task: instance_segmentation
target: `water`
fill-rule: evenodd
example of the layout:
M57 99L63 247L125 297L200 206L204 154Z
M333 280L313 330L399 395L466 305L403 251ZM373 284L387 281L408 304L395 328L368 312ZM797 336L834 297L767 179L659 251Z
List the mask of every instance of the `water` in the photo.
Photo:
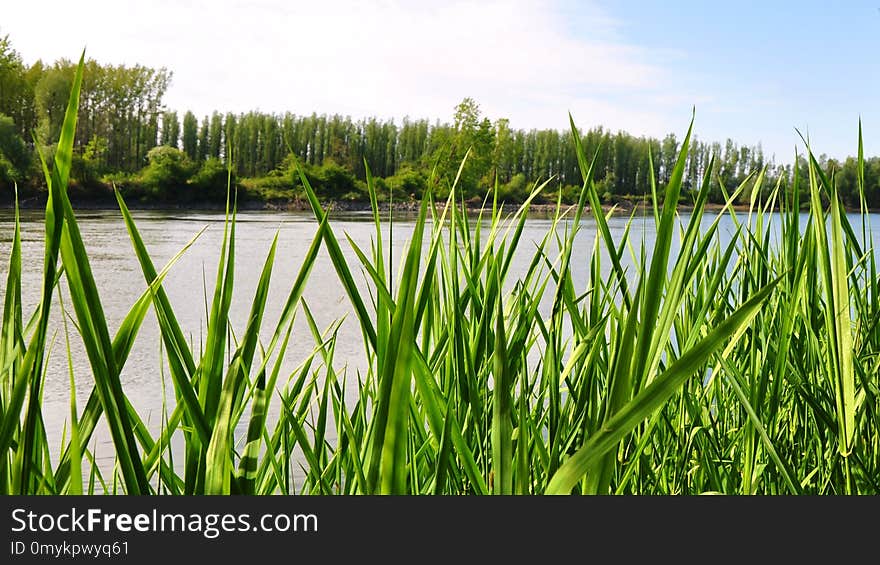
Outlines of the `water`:
M205 231L170 272L163 285L182 328L197 350L207 325L206 307L211 302L224 227L223 213L174 211L133 211L135 222L158 270L204 227ZM238 215L234 289L230 317L237 336L243 332L255 290L272 239L278 232L278 245L261 337L266 346L318 226L309 213L243 212ZM119 211L79 212L78 222L112 336L146 286ZM353 309L323 246L302 294L322 331L343 318L336 342L335 369L348 374L348 383L357 383L357 373L366 367L364 343ZM175 405L170 377L163 369L158 325L151 308L121 374L124 391L154 435L159 426L164 404ZM52 309L49 331L56 341L48 357L43 406L48 441L57 450L69 413L70 389L61 310L56 296ZM26 320L40 301L44 246L43 211L27 210L21 213L23 273L23 307ZM366 275L345 237L345 233L369 255L375 229L370 213L335 216L332 225L359 286L367 293ZM535 245L544 238L552 222L538 217L528 219L509 277L511 282L527 270ZM596 230L592 220L586 217L575 243L572 268L579 292L586 289ZM289 375L312 351L315 345L301 311L295 321L293 336L282 366L282 375ZM93 384L90 366L80 339L69 322L78 406L82 408ZM13 211L0 210L0 294L4 293L13 228ZM414 217L397 217L393 229L393 265L395 276L399 267L399 254L411 235ZM643 239L649 253L654 237L653 220L638 218L630 229L634 253ZM90 445L100 461L112 461L113 448L106 430L99 426ZM628 218L615 216L608 221L613 236L620 241ZM735 232L732 220L725 215L718 232L723 243ZM633 265L627 252L623 268ZM388 246L388 226L384 227L383 239ZM856 216L852 218L855 229L861 229ZM710 214L704 220L705 227L714 219ZM871 218L874 226L880 226L880 219ZM64 302L74 315L68 297ZM611 263L603 261L606 274ZM544 296L549 305L552 291Z

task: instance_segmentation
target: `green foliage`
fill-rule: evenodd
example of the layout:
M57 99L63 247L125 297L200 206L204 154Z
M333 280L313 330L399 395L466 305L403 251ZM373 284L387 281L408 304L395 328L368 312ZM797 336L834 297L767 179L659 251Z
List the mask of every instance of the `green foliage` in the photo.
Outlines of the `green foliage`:
M227 185L229 178L227 167L217 158L211 157L204 161L198 171L189 179L190 193L191 197L220 202L226 197Z
M206 152L207 159L208 158L220 159L223 148L223 118L218 112L214 112L211 117L209 135L205 138L209 140L209 143Z
M176 149L179 148L180 134L180 124L177 113L173 111L165 111L162 116L161 129L159 144L169 146Z
M147 156L149 165L141 172L141 182L156 196L174 199L180 198L186 190L187 182L195 171L194 165L183 151L167 146L158 146L149 151Z
M306 164L298 165L295 159L289 159L288 172L290 185L294 194L303 194L300 170L317 193L329 198L367 201L366 189L363 183L354 177L351 171L332 160L328 159L320 166L314 166Z
M80 150L97 137L106 141L107 147L100 157L97 169L132 172L141 169L146 163L146 153L156 145L159 137L159 116L163 97L172 75L164 69L154 69L140 65L126 66L103 65L89 59L85 64L82 88L82 102L74 146ZM75 63L62 58L49 67L40 68L35 79L34 96L39 124L37 137L43 145L49 145L56 139L63 120L66 101L75 69Z
M336 197L348 194L361 194L365 199L366 195L366 191L361 188L353 174L347 169L331 160L325 160L324 163L313 171L313 177L315 186L320 187L322 193L330 197Z
M4 114L10 117L16 125L16 133L23 138L30 139L33 131L36 126L36 111L34 93L35 82L41 71L41 66L39 62L30 68L25 67L18 52L13 49L7 35L0 37L0 115Z
M75 154L72 162L71 175L83 185L88 186L95 186L99 184L99 180L106 171L106 158L109 148L108 140L102 137L95 135L83 149L81 153Z
M182 141L182 149L191 161L195 161L198 157L198 121L196 117L191 111L187 111L184 116L183 120Z
M455 109L452 128L443 131L429 160L437 166L437 178L442 182L438 195L446 194L444 188L451 185L459 174L458 185L464 197L480 196L488 188L489 176L492 164L495 130L488 118L481 118L479 106L472 98L465 98ZM467 155L464 167L459 171L459 166Z
M31 155L25 143L19 135L15 124L10 117L0 114L0 184L10 184L14 182L22 182L30 172Z
M500 186L498 195L499 201L519 204L525 201L529 194L526 178L523 173L517 173L506 183Z
M66 107L67 97L71 87L72 75L72 70L67 61L62 61L44 70L40 79L35 86L35 97L38 110L39 119L38 140L45 145L50 145L53 141L58 139L63 120Z
M199 131L196 154L197 152L196 160L200 162L204 161L209 155L209 126L208 117L205 116Z
M395 174L384 179L382 183L382 186L394 191L394 197L399 199L414 200L420 200L425 192L428 183L428 179L423 171L410 165L404 165Z

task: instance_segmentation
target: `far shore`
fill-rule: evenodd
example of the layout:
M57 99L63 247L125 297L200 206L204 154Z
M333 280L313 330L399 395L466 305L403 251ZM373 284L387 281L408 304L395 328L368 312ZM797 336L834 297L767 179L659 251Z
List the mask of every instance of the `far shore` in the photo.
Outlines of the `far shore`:
M209 200L186 202L160 201L145 201L132 199L125 202L131 210L167 210L224 211L227 203ZM265 200L245 199L238 202L237 208L241 211L274 211L293 212L312 211L309 202L301 199L283 200ZM621 199L613 203L602 203L603 213L611 212L616 215L644 215L652 213L650 202ZM71 195L71 202L76 210L119 210L114 198L100 198ZM322 200L321 205L332 212L368 212L372 210L370 201ZM385 212L390 210L402 213L417 212L421 203L417 200L378 202L379 210ZM23 210L45 209L47 197L41 194L19 199L19 208ZM553 215L557 208L557 203L533 203L529 207L530 214L538 216ZM491 209L491 200L484 203L474 198L465 202L469 212L476 214L485 209ZM711 213L724 210L724 205L716 203L707 203L704 208ZM0 209L14 209L14 200L3 198L0 202ZM738 203L731 206L734 211L748 213L750 204ZM693 204L679 203L678 212L689 212L693 210ZM519 203L508 202L502 204L506 210L513 211L519 207ZM574 208L575 204L561 204L562 211ZM439 209L445 205L445 201L437 201L434 205ZM848 212L857 213L861 210L847 208ZM880 210L868 209L873 214ZM585 206L584 210L589 211L591 207Z

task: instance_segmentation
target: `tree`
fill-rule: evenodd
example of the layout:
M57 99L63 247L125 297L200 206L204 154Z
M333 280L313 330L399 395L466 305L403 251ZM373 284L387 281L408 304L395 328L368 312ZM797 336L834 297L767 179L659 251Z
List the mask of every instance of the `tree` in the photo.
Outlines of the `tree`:
M216 159L221 157L222 144L223 120L221 115L216 111L212 113L210 125L209 137L210 143L207 155Z
M149 163L142 173L142 181L154 194L164 197L168 196L179 197L178 191L185 186L187 181L194 172L193 164L185 152L168 146L158 146L149 151L147 157Z
M218 159L214 157L209 157L202 165L198 172L189 179L191 189L188 194L189 198L196 198L202 200L222 201L225 197L227 192L228 171L222 162Z
M203 119L201 127L199 130L197 146L197 161L202 162L206 159L209 149L209 130L210 128L207 114Z
M18 136L28 140L36 126L36 118L33 86L34 86L33 76L25 67L18 52L13 49L7 35L0 38L0 114L4 114L13 120Z
M677 161L679 148L677 138L673 132L664 137L660 149L660 153L654 156L655 161L660 164L660 170L659 181L665 185L669 182L670 176Z
M132 67L103 65L89 58L85 63L74 147L81 152L95 136L106 140L108 148L103 157L103 164L113 170L135 171L145 165L147 152L155 146L160 136L160 118L165 121L161 110L162 100L172 74L164 69L154 69L138 65ZM35 115L38 122L38 138L43 144L50 145L58 138L65 112L75 66L71 61L62 58L47 69L36 63L28 73L28 80L34 83Z
M197 160L198 138L198 120L191 111L187 111L184 116L183 122L182 145L183 152L188 156L190 160Z
M63 120L72 83L72 68L68 62L61 61L45 71L35 86L35 96L39 118L38 137L39 141L46 145L54 144L60 135L60 130Z
M21 182L26 177L30 164L30 154L27 147L22 139L18 134L14 121L8 116L0 114L0 185L13 182Z
M622 132L618 132L613 141L613 169L615 180L614 193L622 195L627 194L635 194L635 171L632 165L632 144L630 138Z
M261 127L258 135L259 145L258 166L257 173L263 175L275 169L280 160L279 155L279 140L277 123L275 116L265 115L261 119Z
M163 115L161 136L160 141L160 145L172 147L176 149L179 148L180 124L178 117L177 112L173 111L166 111Z
M515 170L515 148L513 136L509 126L509 119L503 118L495 121L495 144L493 154L493 167L499 178L501 184L510 182ZM526 180L523 175L523 182Z
M108 141L104 138L95 134L90 141L84 148L80 159L83 166L76 177L82 182L87 184L95 182L104 169L106 161L106 157L109 147Z
M224 124L223 163L228 165L232 158L231 152L232 153L236 136L236 132L237 120L235 115L231 113L227 113L225 117Z
M432 160L437 163L438 177L451 185L463 160L467 154L467 159L459 179L459 188L465 196L475 196L482 182L489 184L488 174L492 167L495 131L491 121L487 118L481 119L479 106L473 98L466 97L455 109L452 129L448 133L440 131L435 127L434 136L435 149L432 153Z
M739 153L733 141L728 138L725 143L724 155L721 159L721 165L719 173L725 189L730 192L736 188L739 184L739 179L737 175L738 169Z

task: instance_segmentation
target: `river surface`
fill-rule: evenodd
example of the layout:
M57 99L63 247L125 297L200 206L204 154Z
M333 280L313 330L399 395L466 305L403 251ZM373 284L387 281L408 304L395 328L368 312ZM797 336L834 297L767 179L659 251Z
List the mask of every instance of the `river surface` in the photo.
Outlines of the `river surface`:
M197 352L207 324L206 304L211 302L224 227L224 214L213 212L163 211L132 211L142 237L158 270L204 227L205 231L170 271L164 286L180 325ZM230 318L237 336L243 332L260 273L274 235L278 233L278 245L261 337L264 345L268 343L285 301L318 226L310 212L239 212L237 220L234 290ZM119 211L79 211L78 221L111 335L147 287ZM364 342L349 301L323 246L302 295L322 331L343 318L338 334L334 364L338 372L346 371L349 383L357 383L357 373L367 365ZM124 391L154 434L159 427L164 404L174 406L173 390L169 374L163 368L158 325L151 308L121 374ZM43 412L50 446L57 450L69 414L70 390L62 317L56 293L51 314L50 335L56 337L48 359L43 401ZM23 308L26 321L40 300L44 245L43 211L27 210L21 213L23 270ZM376 230L370 213L349 213L333 218L332 225L359 286L367 293L366 275L344 234L368 253ZM586 214L574 246L572 269L578 295L588 287L589 260L596 237L595 223ZM509 284L527 269L537 243L543 239L551 226L550 219L528 218L518 252L511 267ZM282 366L282 375L288 375L313 351L314 343L302 312L298 313L289 347ZM91 371L82 343L72 324L68 323L77 395L80 411L93 385ZM390 235L387 223L382 227L385 246L393 238L393 263L395 276L399 267L399 254L412 235L413 216L396 217ZM13 229L13 211L0 209L0 294L4 294ZM649 253L654 239L654 224L650 217L634 219L629 236L636 254L643 240ZM106 431L99 427L90 445L99 460L112 461L113 448ZM620 241L629 217L613 215L608 222L615 240ZM735 232L731 218L723 217L718 234L723 243ZM875 233L880 225L880 218L872 215ZM707 226L715 215L707 214L702 223ZM852 218L855 228L861 227L857 217ZM73 316L69 298L64 303ZM624 267L632 264L628 254ZM548 306L553 292L547 292ZM555 257L555 245L549 255Z

